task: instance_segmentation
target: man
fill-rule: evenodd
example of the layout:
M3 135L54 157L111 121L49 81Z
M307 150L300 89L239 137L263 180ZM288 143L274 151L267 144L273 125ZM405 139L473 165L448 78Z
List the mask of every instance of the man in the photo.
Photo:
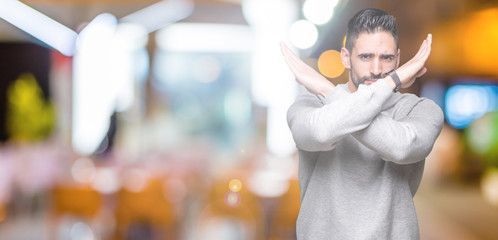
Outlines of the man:
M299 152L299 181L301 193L301 206L297 223L297 239L420 239L413 198L421 180L425 160L442 128L444 118L441 110L433 101L410 94L398 93L399 88L406 88L426 72L425 63L430 53L432 37L429 33L414 58L398 68L400 52L394 17L379 9L364 9L355 15L348 23L346 47L341 49L341 58L344 65L349 71L349 83L336 86L304 63L282 43L281 47L285 60L303 88L293 105L288 110L288 124Z

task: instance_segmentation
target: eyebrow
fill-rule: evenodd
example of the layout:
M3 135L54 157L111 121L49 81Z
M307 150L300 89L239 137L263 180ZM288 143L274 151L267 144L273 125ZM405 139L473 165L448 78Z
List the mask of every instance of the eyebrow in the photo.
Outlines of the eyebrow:
M371 57L376 55L373 53L359 53L358 56L369 56ZM383 57L396 57L396 54L381 54L378 56Z
M370 53L359 53L358 56L371 57L372 57L376 54Z
M380 57L392 57L392 58L396 57L396 54L381 54Z

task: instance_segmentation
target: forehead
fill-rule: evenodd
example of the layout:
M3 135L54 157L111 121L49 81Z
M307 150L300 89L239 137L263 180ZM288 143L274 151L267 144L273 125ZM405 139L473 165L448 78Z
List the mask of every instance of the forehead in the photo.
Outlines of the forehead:
M371 33L365 32L359 34L358 38L356 40L352 50L354 54L366 53L389 54L395 54L397 51L396 41L390 32L384 31L379 31Z

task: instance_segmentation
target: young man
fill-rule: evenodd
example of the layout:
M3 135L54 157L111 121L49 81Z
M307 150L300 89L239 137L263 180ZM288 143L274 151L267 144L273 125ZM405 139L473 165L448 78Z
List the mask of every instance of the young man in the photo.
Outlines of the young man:
M288 110L288 124L299 152L299 181L301 193L301 206L297 224L297 239L419 239L418 225L413 200L422 176L425 160L442 128L444 118L441 109L430 100L410 94L398 93L399 88L409 87L415 80L426 72L425 63L430 53L432 36L429 34L416 55L398 69L399 55L397 32L394 17L379 9L364 9L355 15L348 23L346 47L341 49L342 62L349 71L349 83L335 86L297 57L283 43L281 47L285 60L303 88L295 102Z

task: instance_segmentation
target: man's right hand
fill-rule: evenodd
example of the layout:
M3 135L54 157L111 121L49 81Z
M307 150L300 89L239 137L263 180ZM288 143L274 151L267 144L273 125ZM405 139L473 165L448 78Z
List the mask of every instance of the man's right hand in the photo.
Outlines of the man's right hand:
M284 43L280 43L280 47L285 60L287 64L295 76L297 81L306 87L312 93L321 95L325 97L333 90L335 86L328 80L319 73L305 63L290 50Z
M415 56L396 70L401 82L401 88L407 88L411 86L417 78L421 76L426 73L427 69L425 66L425 63L430 55L432 39L432 35L428 34L427 38L424 40Z

